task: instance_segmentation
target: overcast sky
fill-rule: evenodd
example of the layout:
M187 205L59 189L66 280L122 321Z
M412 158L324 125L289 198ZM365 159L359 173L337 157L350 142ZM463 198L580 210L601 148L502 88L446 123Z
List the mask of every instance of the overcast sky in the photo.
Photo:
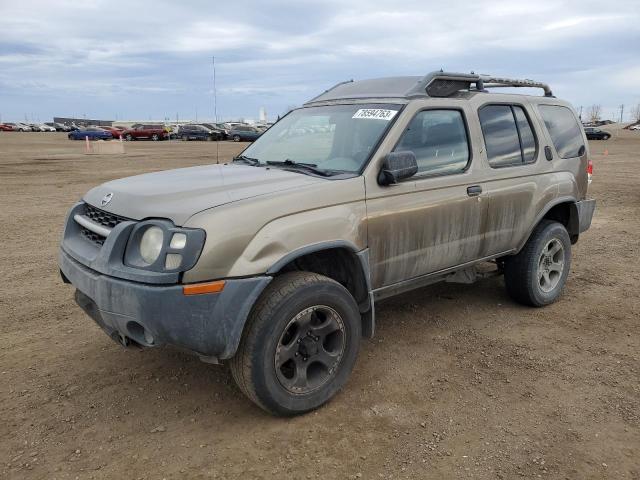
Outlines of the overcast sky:
M387 2L371 0L275 1L176 1L130 2L82 0L64 1L0 0L0 113L2 120L50 120L53 115L109 119L176 119L213 118L212 55L216 56L218 112L220 119L255 118L263 105L271 119L341 80L401 75L421 75L433 70L467 71L548 81L556 95L570 100L577 108L601 103L607 116L613 116L623 102L628 110L640 101L640 0L504 1L417 1Z

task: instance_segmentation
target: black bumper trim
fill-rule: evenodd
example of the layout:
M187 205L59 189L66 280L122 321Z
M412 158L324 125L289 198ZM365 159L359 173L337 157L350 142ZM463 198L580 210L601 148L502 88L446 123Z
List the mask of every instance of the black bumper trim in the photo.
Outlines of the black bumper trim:
M199 355L224 359L231 358L237 349L246 320L253 305L272 277L267 276L226 280L225 287L222 293L185 296L182 292L182 285L151 285L124 280L101 274L82 265L64 251L60 249L59 262L61 273L81 293L75 297L77 302L112 338L117 333L122 337L131 338L141 345L149 347L167 344L191 351Z
M577 209L578 215L578 227L579 233L582 233L590 228L596 205L596 199L584 199L586 200L579 201L575 203Z

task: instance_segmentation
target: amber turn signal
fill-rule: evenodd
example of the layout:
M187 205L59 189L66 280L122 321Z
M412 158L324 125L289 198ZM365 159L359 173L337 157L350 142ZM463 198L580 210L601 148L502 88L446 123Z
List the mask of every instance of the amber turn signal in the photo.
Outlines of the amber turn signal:
M225 281L216 281L212 282L184 285L183 288L183 295L195 295L213 293L218 293L223 291L225 285Z

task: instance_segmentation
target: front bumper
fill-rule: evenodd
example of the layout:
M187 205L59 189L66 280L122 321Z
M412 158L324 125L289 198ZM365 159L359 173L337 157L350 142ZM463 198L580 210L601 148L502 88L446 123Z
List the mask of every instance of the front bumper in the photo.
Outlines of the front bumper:
M76 288L76 302L113 339L126 345L130 340L144 347L172 345L192 352L211 361L231 358L237 349L244 325L252 306L271 279L267 276L227 280L223 291L215 294L184 295L182 285L154 285L119 279L99 273L84 266L61 249L59 255L59 265L63 277Z

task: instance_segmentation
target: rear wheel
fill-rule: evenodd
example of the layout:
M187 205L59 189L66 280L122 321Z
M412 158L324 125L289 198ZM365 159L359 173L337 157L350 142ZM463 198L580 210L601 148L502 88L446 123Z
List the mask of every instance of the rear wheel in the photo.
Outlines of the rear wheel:
M188 136L186 135L184 135L181 137L182 141L188 141Z
M233 141L236 142L240 142L241 139L239 135L234 135L233 137Z
M153 141L157 141L161 138L160 137L158 134L154 134L151 136L151 140Z
M602 138L605 140L608 140L610 137L610 135L606 135Z
M569 273L571 261L571 245L570 238L566 229L563 225L555 221L543 220L534 230L521 252L514 256L505 258L505 280L507 291L512 298L520 303L531 306L540 307L555 302L561 295Z
M127 134L125 137L126 140L128 141L132 141L134 139L132 135L131 134Z
M291 272L275 278L265 290L255 306L247 323L239 349L230 362L231 372L240 389L257 405L275 415L290 416L316 409L332 398L347 381L355 363L361 335L360 316L357 304L351 295L343 286L329 278L309 272Z

